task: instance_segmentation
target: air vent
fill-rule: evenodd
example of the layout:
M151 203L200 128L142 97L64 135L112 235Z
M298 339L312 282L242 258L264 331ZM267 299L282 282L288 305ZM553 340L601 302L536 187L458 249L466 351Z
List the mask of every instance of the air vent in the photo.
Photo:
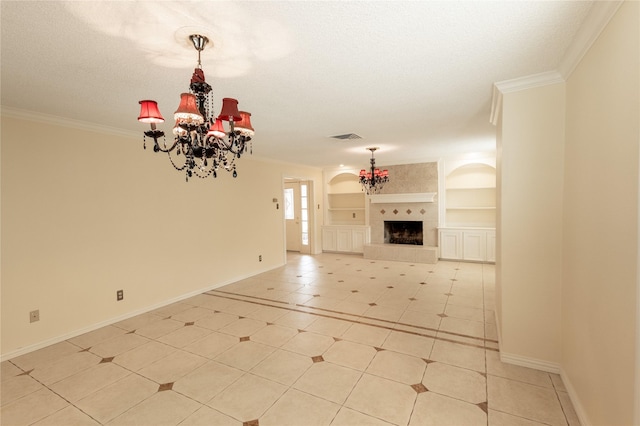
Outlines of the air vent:
M362 139L362 137L354 133L348 133L346 134L331 136L331 138L343 140L349 140L358 139Z

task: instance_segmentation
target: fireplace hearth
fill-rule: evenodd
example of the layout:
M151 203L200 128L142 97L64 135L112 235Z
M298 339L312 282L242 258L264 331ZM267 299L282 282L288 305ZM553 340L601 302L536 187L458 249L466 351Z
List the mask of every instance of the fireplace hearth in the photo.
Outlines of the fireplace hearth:
M384 221L384 244L391 244L423 245L423 221Z

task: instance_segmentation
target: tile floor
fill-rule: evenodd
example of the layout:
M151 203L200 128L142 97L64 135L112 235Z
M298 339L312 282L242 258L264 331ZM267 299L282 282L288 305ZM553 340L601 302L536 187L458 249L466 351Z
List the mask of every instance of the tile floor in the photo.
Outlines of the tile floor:
M435 265L366 260L357 255L323 254L314 256L289 254L288 265L1 363L1 425L262 425L579 425L560 376L500 363L494 317L494 265L442 261Z

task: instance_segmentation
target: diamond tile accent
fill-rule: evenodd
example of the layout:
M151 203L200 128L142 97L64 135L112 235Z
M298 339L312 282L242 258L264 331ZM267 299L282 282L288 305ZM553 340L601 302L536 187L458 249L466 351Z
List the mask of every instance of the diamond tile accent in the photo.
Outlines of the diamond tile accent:
M385 288L391 289L395 287L392 286L388 286Z
M350 292L354 293L358 293L360 291L356 290L353 290Z
M379 352L382 351L386 350L384 348L376 347L374 345L374 349Z
M314 294L313 297L315 298L316 297L320 297L320 295L318 294Z
M172 388L174 383L172 382L168 383L165 383L160 385L158 389L158 392L162 392L164 391L171 390Z
M411 385L412 389L418 393L418 394L423 393L428 391L428 389L421 383L417 383L419 384L415 384Z
M413 297L409 298L410 301L416 301L417 299Z
M398 214L398 210L396 208L395 210L394 208L393 213L397 215Z
M104 363L108 363L112 362L115 357L106 357L108 358L103 358L100 362L100 364Z
M32 370L29 370L18 375L19 376L25 376L30 375L30 373L35 369L30 369Z
M243 426L259 426L259 420L257 419L252 420L243 422Z
M196 323L192 322L189 322L185 323L185 326L192 326Z
M373 303L369 303L369 306L377 306L377 304L372 302Z
M453 296L453 294L451 293L445 293L446 296Z
M449 316L443 313L439 314L436 315L442 318L446 318Z
M488 402L482 402L477 404L476 404L479 408L483 410L487 415L488 413Z
M412 212L411 209L407 209L406 212L409 216Z
M384 215L386 212L383 208L382 210L381 208L380 213Z
M243 342L250 341L250 337L248 336L243 336L245 337L240 337L240 342Z
M312 360L314 363L324 362L324 358L321 356L314 356L313 355Z
M436 362L437 361L429 360L431 359L422 358L424 362L428 364Z
M420 212L423 216L426 212L426 210L425 209L421 209Z

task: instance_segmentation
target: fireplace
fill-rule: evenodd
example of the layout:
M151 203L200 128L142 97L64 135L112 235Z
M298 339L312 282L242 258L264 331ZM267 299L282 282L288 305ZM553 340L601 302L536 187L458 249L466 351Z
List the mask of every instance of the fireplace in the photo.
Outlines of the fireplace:
M423 245L423 221L384 221L384 244L398 244L419 245Z

